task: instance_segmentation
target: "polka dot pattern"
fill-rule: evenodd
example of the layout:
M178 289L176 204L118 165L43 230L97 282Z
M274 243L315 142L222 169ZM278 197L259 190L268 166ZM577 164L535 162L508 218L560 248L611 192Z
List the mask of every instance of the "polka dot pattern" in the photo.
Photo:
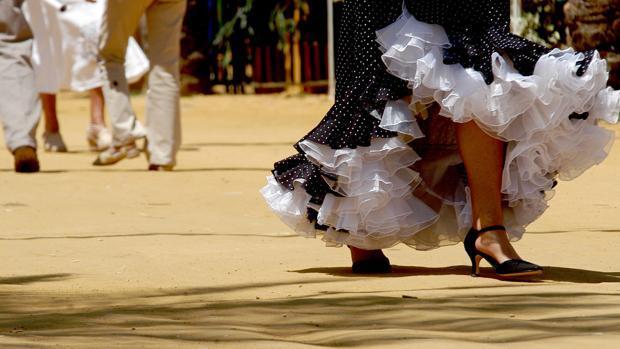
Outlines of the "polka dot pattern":
M494 52L505 54L511 58L516 69L524 76L532 75L537 62L542 55L549 53L550 49L510 33L510 0L477 0L473 1L453 0L406 0L407 9L420 21L440 25L447 31L452 47L444 50L444 64L460 64L467 68L473 68L482 74L487 84L493 83L492 62L491 57ZM582 76L591 62L594 51L585 52L585 59L578 64L577 76Z
M382 114L387 101L399 99L410 94L407 83L388 73L381 59L382 53L376 40L376 31L385 27L397 20L402 12L402 0L348 0L343 3L343 17L341 18L336 60L336 101L321 122L300 141L307 140L327 145L334 149L350 148L354 149L360 146L370 146L372 138L384 138L395 137L396 133L379 128L380 121L372 114ZM299 153L276 163L273 172L275 179L290 190L294 190L294 181L303 179L303 189L312 196L311 203L321 205L327 193L338 194L332 191L323 178L335 180L332 175L323 171L317 166L309 161L296 144ZM308 210L309 221L316 221L316 211ZM326 229L317 225L317 229Z
M397 136L392 132L379 128L379 120L371 114L382 113L387 101L399 99L410 94L406 83L387 72L381 58L382 53L376 40L376 31L394 22L402 12L402 1L394 0L350 0L344 2L336 62L336 102L318 126L302 139L328 145L333 149L354 148L361 146L369 146L372 138L384 138Z
M281 184L285 186L290 190L294 190L294 182L301 179L303 180L302 188L312 197L310 202L320 205L323 201L326 194L329 193L337 194L333 193L323 178L326 177L335 180L331 174L324 173L319 167L308 161L305 155L301 154L297 154L276 163L272 172L276 180Z

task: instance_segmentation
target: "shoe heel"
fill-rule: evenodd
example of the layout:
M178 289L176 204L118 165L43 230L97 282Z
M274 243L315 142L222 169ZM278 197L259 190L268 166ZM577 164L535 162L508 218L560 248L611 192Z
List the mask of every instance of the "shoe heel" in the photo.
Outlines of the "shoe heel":
M497 230L505 231L507 229L503 226L490 226L483 229L477 230L473 228L469 231L465 238L464 243L465 250L471 261L472 266L471 273L473 277L479 276L480 272L479 264L482 259L485 259L491 266L498 276L509 277L517 277L539 275L543 272L542 267L520 259L512 259L499 263L495 258L480 251L475 246L476 240L481 234L488 231Z
M470 256L472 266L471 271L471 276L474 277L478 277L480 273L480 270L479 265L482 259L483 258L479 255L472 255L474 256Z

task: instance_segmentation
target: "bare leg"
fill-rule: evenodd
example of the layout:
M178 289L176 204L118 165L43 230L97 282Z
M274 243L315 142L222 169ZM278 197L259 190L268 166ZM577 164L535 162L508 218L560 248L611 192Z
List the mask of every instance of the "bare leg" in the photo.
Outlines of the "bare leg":
M56 94L45 94L41 93L40 97L42 104L45 122L45 131L48 133L59 133L59 124L57 116L56 103Z
M58 118L57 119L56 98L56 94L40 94L45 122L45 131L43 135L44 143L44 150L52 152L67 152L67 148L60 134Z
M386 258L382 250L366 250L357 248L352 246L348 246L350 250L352 263L368 260L373 260L377 259ZM407 96L402 99L409 104L410 104L412 100L412 96Z
M102 88L96 88L91 90L90 91L90 120L91 124L105 126L104 113L105 107L103 93Z
M112 133L106 128L104 115L105 109L105 102L102 88L96 88L89 91L90 93L90 124L87 130L86 137L90 147L91 151L103 151L109 148L112 144Z
M503 211L501 203L501 194L502 174L504 159L504 143L484 133L474 121L463 124L457 124L456 128L457 138L460 153L465 165L472 197L473 215L474 228L479 229L494 225L503 225ZM510 259L520 259L504 231L491 231L481 235L475 246L481 251L495 258L500 263Z

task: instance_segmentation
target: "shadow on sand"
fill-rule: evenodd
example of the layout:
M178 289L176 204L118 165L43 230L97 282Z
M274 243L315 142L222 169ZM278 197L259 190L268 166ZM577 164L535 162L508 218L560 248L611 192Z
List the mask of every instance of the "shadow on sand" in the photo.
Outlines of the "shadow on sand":
M56 281L60 281L69 279L73 274L43 274L41 275L18 276L16 277L0 277L0 285L24 285L39 282Z
M578 283L601 283L608 282L615 283L620 282L620 272L607 272L559 267L547 266L546 265L544 275L533 280L521 280L519 281L541 282L548 281ZM388 278L401 277L428 276L465 275L470 275L471 268L465 265L436 268L392 265L392 273L373 275L372 277ZM352 273L350 268L342 267L321 267L292 271L303 274L314 273L345 277L360 277L360 275ZM481 273L480 277L504 280L496 276L490 268L481 268Z
M41 343L65 345L73 340L95 343L113 338L117 341L163 343L173 340L181 348L183 343L233 343L241 347L252 347L252 343L274 341L291 348L301 345L348 347L402 343L406 344L419 339L455 340L473 343L511 343L597 334L620 335L620 292L563 291L515 284L438 289L434 292L421 293L416 290L403 290L397 294L356 290L350 278L305 278L285 282L271 282L236 284L209 288L192 288L124 293L101 293L74 295L9 292L0 288L0 332L4 337L32 341L32 348ZM618 282L618 274L565 268L548 267L546 280L570 282ZM396 266L394 276L441 275L467 275L467 267L461 266L440 269ZM8 283L43 281L68 276L60 274L17 278ZM296 271L300 273L320 273L345 276L344 268L320 268ZM329 282L332 292L316 291L292 297L289 292L303 286L321 290ZM241 290L244 296L234 299L230 294ZM400 297L402 291L411 296Z

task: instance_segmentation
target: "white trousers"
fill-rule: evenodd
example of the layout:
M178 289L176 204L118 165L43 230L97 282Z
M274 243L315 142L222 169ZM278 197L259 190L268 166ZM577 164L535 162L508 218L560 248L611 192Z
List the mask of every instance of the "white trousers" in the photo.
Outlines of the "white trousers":
M186 10L187 0L108 0L104 14L100 40L100 63L103 71L104 81L103 91L111 120L115 143L122 144L131 138L131 133L135 120L135 114L131 106L128 85L125 75L124 66L127 45L129 38L136 30L142 15L146 13L148 36L148 57L151 63L148 80L146 115L147 138L151 165L175 165L177 153L181 143L179 63L180 59L180 43L183 18Z
M35 82L34 70L31 63L32 39L20 9L21 1L0 0L0 119L3 125L7 147L11 151L23 146L28 146L36 148L36 130L41 114L41 109Z

